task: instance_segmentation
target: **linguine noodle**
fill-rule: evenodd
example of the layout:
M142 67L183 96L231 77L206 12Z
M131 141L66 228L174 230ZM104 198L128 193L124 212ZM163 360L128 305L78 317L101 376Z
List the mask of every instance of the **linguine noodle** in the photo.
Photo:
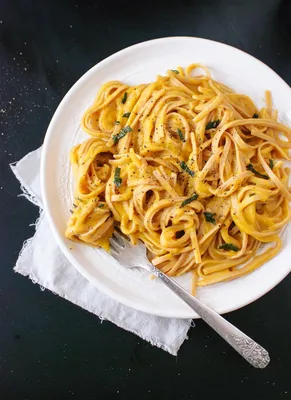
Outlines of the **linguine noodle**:
M86 141L74 147L71 152L71 162L76 182L75 198L65 234L67 238L93 246L109 249L109 239L116 224L134 245L140 240L145 243L151 262L168 275L176 276L193 271L193 288L232 279L251 272L276 255L281 247L280 232L290 219L291 190L288 186L289 170L283 162L290 159L288 152L291 146L291 129L277 121L277 112L273 111L270 93L266 92L266 107L259 111L248 96L236 93L221 83L214 81L207 68L199 64L193 64L184 69L170 70L166 76L158 76L156 82L134 86L129 86L117 81L108 82L102 86L93 104L85 113L81 121L82 129L91 137ZM273 243L269 247L259 250L264 243ZM203 75L195 75L198 69L204 71Z

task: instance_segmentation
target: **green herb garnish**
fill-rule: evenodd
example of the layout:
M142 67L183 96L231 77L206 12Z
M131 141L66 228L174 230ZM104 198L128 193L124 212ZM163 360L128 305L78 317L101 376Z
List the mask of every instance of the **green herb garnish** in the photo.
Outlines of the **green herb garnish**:
M123 105L124 103L125 105L125 103L127 99L127 95L128 97L127 92L125 92L123 96L121 101Z
M260 116L256 113L255 112L252 118L258 119L259 117Z
M120 130L120 131L117 135L113 135L112 137L114 141L114 144L117 144L120 139L124 137L127 133L132 131L131 127L129 126L125 126L125 127Z
M271 159L269 159L269 166L272 171L274 167L274 161Z
M103 208L104 207L104 203L103 205L102 203L98 205L98 208Z
M120 121L115 121L115 125L119 125L120 123Z
M117 167L115 170L114 175L114 185L115 183L116 187L120 187L122 183L122 179L120 178L120 174L121 168Z
M252 172L257 176L263 179L267 180L270 178L267 175L263 174L259 173L261 172L256 171L252 164L249 164L246 166L247 170L248 170Z
M182 202L181 207L183 207L188 204L196 200L198 200L196 199L200 196L199 195L195 193L195 194L191 196L191 197L187 199Z
M208 122L206 126L206 130L212 129L217 127L219 125L220 121L219 119L217 120Z
M194 171L190 170L190 169L184 161L183 160L180 164L181 168L186 172L192 177L194 177L195 173Z
M183 143L184 141L185 143L185 139L183 134L181 130L179 129L177 129L177 134L178 132L179 137Z
M179 71L175 69L171 69L171 71L177 74L179 74Z
M127 118L129 117L131 113L129 112L125 113L122 115L122 117Z
M255 195L255 193L252 193L248 196L251 197Z
M209 212L204 212L204 214L206 221L212 223L212 224L216 224L216 221L214 217L217 214Z
M235 251L236 252L240 250L239 248L231 243L226 243L222 244L220 247L219 245L219 249Z

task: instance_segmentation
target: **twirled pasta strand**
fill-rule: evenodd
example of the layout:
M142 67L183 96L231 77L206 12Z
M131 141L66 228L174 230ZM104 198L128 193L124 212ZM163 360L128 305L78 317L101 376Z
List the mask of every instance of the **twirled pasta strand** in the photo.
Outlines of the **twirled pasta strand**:
M116 223L135 245L141 239L147 246L152 263L169 275L176 276L193 270L193 288L235 278L249 273L277 254L281 247L279 235L282 229L291 219L290 207L291 195L289 184L289 169L284 166L284 160L290 160L288 150L291 146L291 129L276 121L277 112L272 111L269 92L267 96L267 106L259 111L248 96L235 93L224 85L213 80L207 68L199 64L193 64L184 69L170 70L167 76L158 76L154 83L130 87L118 81L108 82L102 86L93 104L83 116L81 126L92 138L72 148L71 161L76 182L75 199L65 235L70 239L109 250L109 239ZM263 243L274 242L274 246L257 253ZM195 75L196 70L203 68L204 75Z

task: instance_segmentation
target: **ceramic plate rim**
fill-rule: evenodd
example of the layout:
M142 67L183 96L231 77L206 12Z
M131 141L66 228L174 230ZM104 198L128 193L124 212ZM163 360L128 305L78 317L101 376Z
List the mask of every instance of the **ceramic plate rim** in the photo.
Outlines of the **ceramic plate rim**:
M235 52L243 53L246 57L250 57L256 62L260 63L271 72L278 81L278 79L291 91L289 85L274 71L264 63L247 53L226 44L211 40L197 37L185 36L175 36L169 37L154 39L135 44L125 48L117 52L96 64L81 76L79 80L73 85L62 99L51 120L44 139L41 158L40 176L41 180L41 190L44 209L51 229L61 250L67 258L81 274L103 292L118 301L134 309L158 316L180 318L198 318L197 314L188 307L178 315L173 315L170 309L162 312L154 308L149 311L149 308L143 304L136 304L131 300L117 293L101 281L94 279L76 259L68 249L64 242L64 238L57 229L50 210L50 205L48 199L48 186L46 180L46 164L50 148L50 142L52 138L55 124L62 112L69 98L81 87L83 83L89 76L93 75L98 68L112 62L121 55L125 56L129 52L133 51L137 48L149 46L158 42L164 43L177 40L192 40L210 42L216 45L225 46ZM280 283L288 274L291 270L291 264L289 269L274 278L268 288L258 290L254 296L247 301L240 304L235 303L231 306L221 309L215 310L222 314L236 310L245 306L255 301Z

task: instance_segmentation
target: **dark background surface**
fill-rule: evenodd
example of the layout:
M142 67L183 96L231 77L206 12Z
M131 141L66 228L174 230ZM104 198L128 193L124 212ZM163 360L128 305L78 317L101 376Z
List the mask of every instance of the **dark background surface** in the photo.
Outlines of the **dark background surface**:
M268 349L271 355L271 363L266 370L256 370L247 364L201 321L189 332L189 340L184 343L177 358L151 346L134 335L120 329L108 322L101 323L97 317L32 284L28 279L14 273L13 268L24 240L33 235L35 228L29 225L37 219L38 209L23 198L19 198L20 188L8 165L41 145L49 122L59 102L74 82L91 67L102 59L127 46L153 38L178 35L198 36L224 42L250 53L267 64L291 85L291 12L290 1L269 0L221 1L194 1L186 0L161 2L152 0L133 4L127 1L58 1L0 0L0 77L0 243L1 249L0 274L0 399L114 399L148 399L152 398L181 399L209 399L221 393L225 399L291 399L291 276L257 302L231 314L227 318Z

